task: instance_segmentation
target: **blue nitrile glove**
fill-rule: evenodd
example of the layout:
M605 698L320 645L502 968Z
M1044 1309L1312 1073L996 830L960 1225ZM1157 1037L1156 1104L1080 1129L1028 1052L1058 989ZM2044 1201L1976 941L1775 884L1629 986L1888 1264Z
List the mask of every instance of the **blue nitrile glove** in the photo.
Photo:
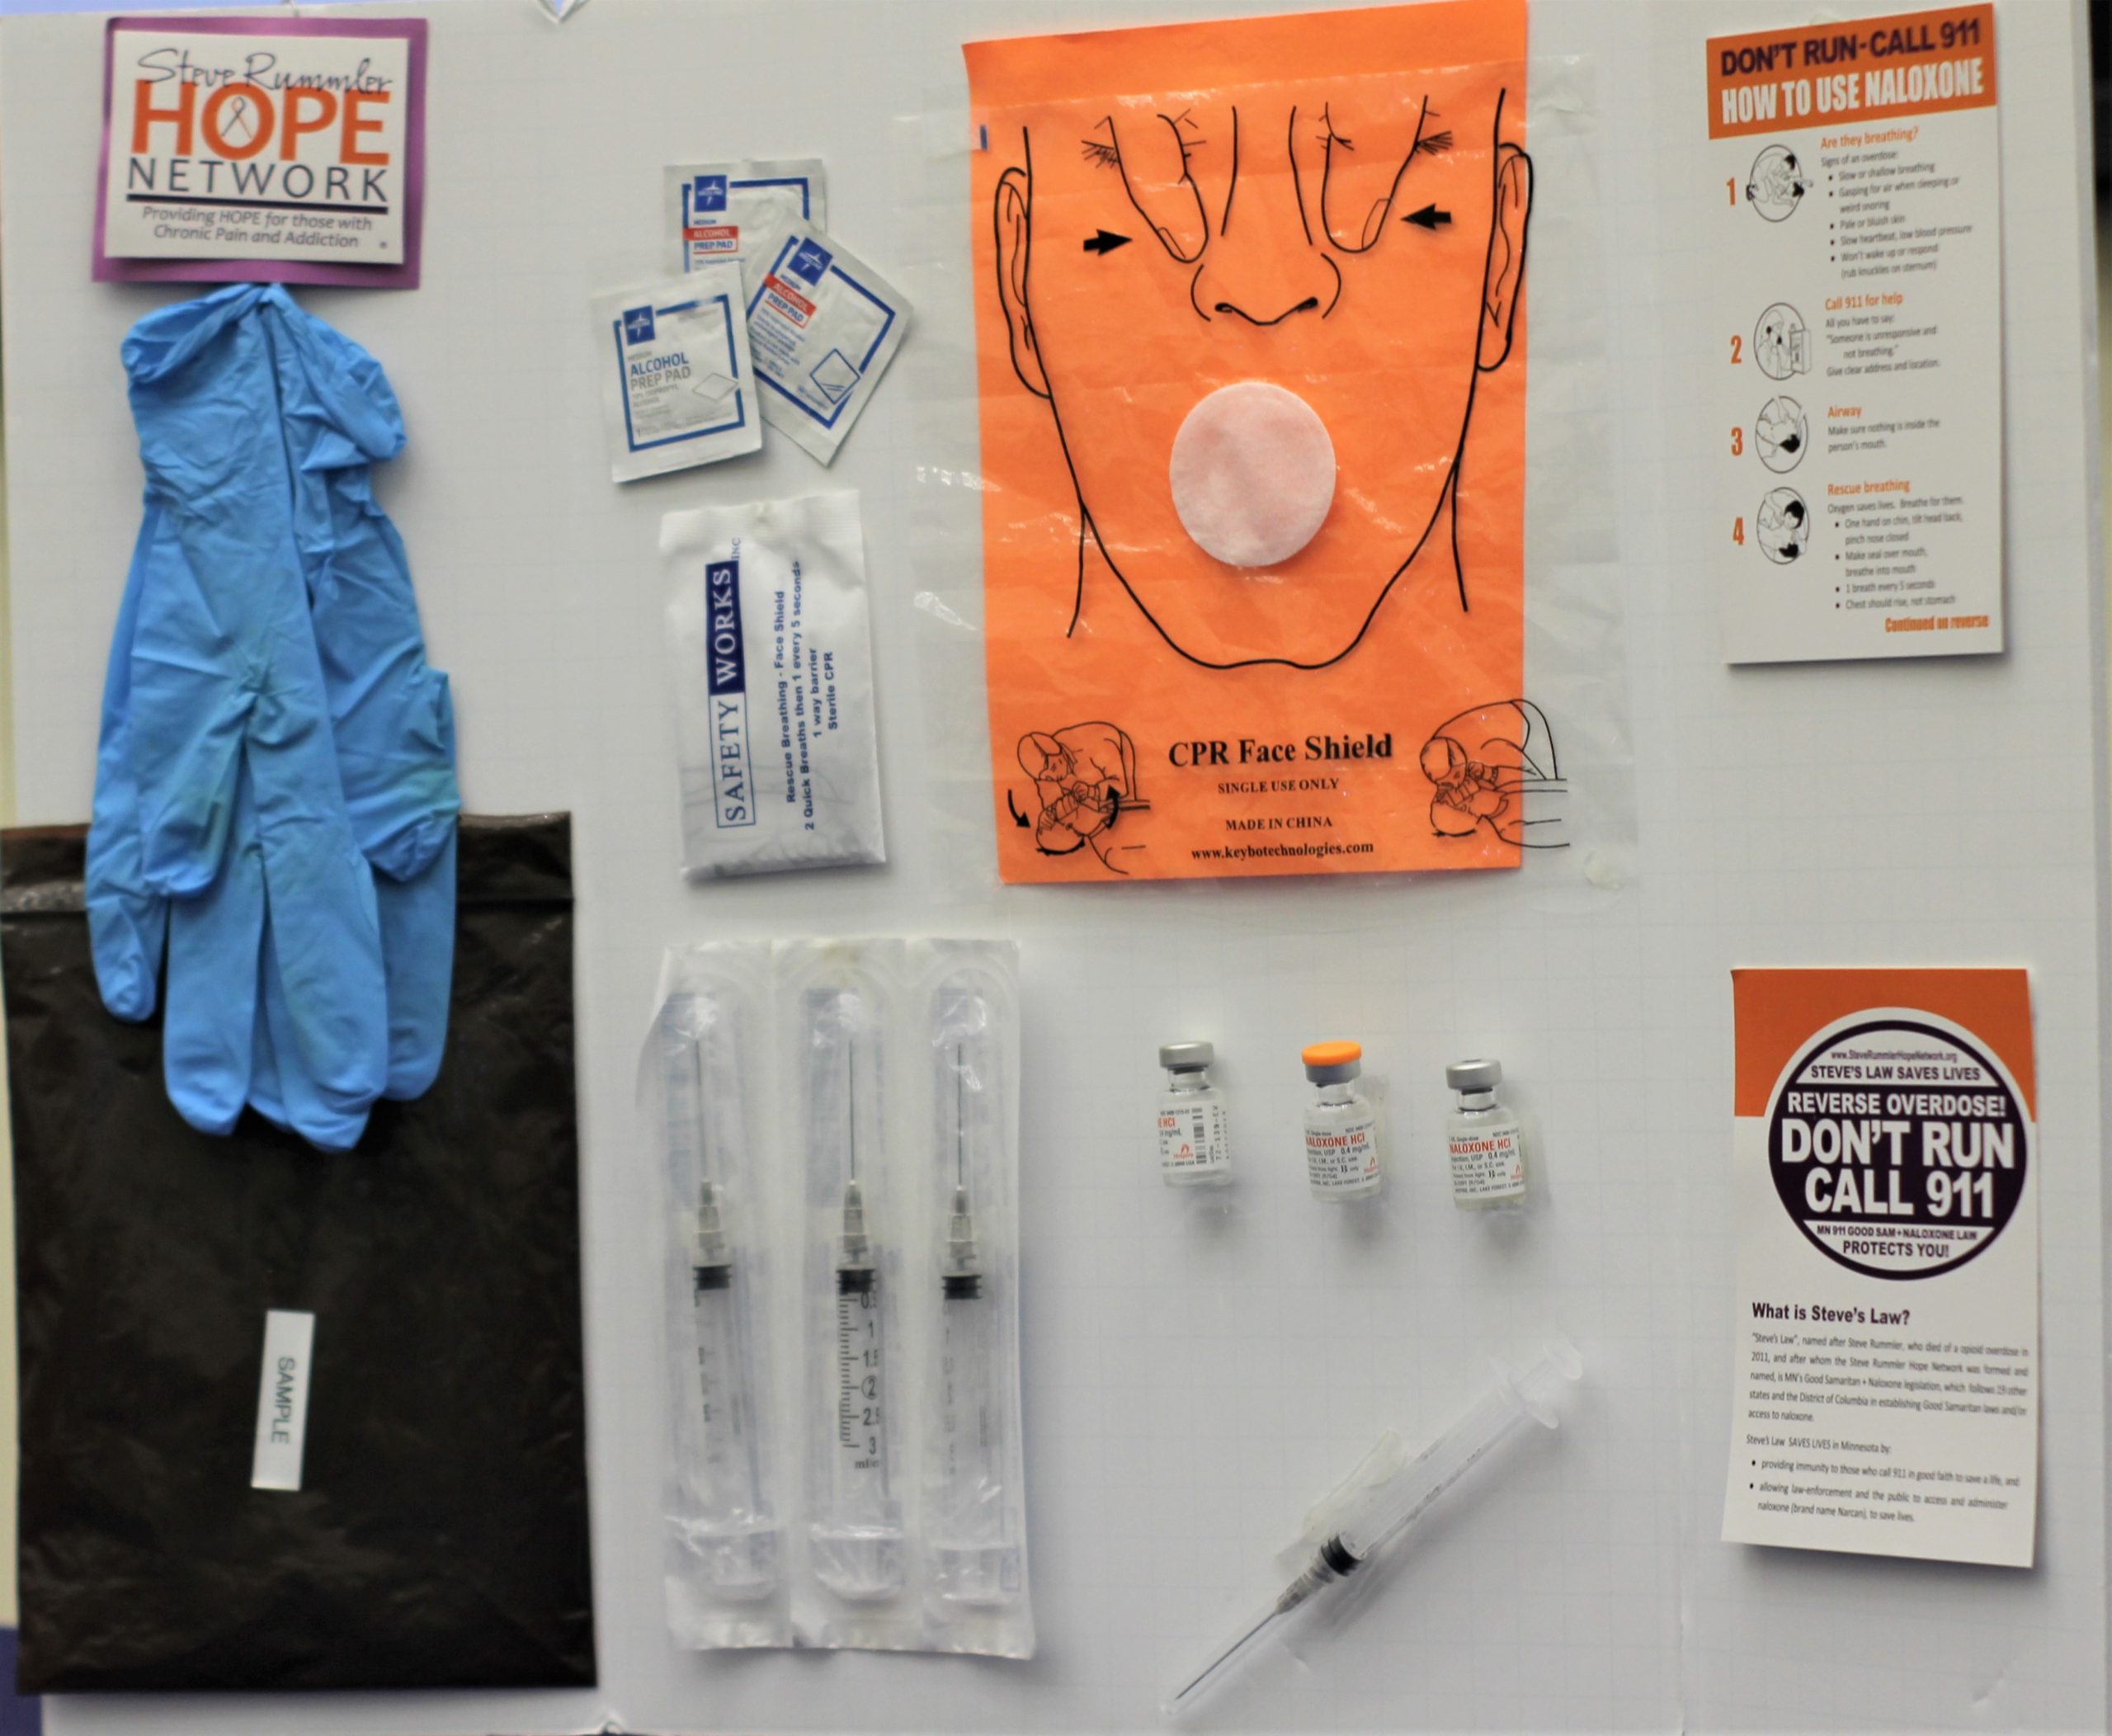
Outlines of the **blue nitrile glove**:
M374 869L388 986L389 1054L385 1096L415 1098L431 1083L444 1054L454 939L455 827L459 808L451 705L446 677L427 665L406 554L393 526L372 498L369 465L394 457L405 443L400 410L381 368L368 353L275 290L267 293L262 315L273 335L296 486L296 522L342 780L355 835ZM298 1127L300 1092L291 1059L280 1059L286 1111ZM267 1026L284 1050L283 1017L266 974ZM261 1111L272 1115L275 1106L252 1096Z
M451 715L444 677L426 666L402 545L368 492L365 466L401 449L401 416L378 364L274 289L211 298L193 308L242 300L241 315L263 328L286 458L292 540L307 586L346 804L360 846L381 872L375 885L389 996L387 1095L415 1097L429 1086L443 1051L453 944L455 793ZM170 944L171 1062L195 1121L231 1125L245 1090L258 1110L328 1149L349 1148L364 1128L366 1102L346 1102L311 1078L285 990L278 940L264 913L261 841L241 807L234 814L227 884L206 897L175 905ZM106 1001L125 1017L150 1012L157 946L137 938L160 907L123 874L128 858L122 825L131 791L121 753L126 686L116 672L107 692L89 896ZM255 931L262 992L214 995L219 962ZM136 559L112 663L121 654L141 565ZM140 982L145 988L120 1003L120 991Z
M130 728L116 732L134 782L142 887L172 898L165 1065L172 1102L196 1126L224 1131L247 1093L256 990L263 958L262 908L271 913L276 991L284 996L295 1061L336 1116L360 1118L387 1082L388 1026L380 927L370 870L352 833L299 554L295 494L271 335L257 314L268 291L242 286L158 311L136 325L124 349L148 483L148 513L134 563L130 682L120 706ZM123 860L114 832L126 802L113 799L104 861ZM122 951L106 922L99 958Z

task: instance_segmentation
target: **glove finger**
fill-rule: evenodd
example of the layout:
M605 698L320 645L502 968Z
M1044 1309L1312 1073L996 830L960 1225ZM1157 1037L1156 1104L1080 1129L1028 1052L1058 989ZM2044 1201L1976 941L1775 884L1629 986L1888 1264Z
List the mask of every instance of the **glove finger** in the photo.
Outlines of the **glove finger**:
M327 818L288 817L275 826L267 817L261 833L277 993L285 1010L285 1026L273 1031L282 1082L296 1071L312 1085L318 1102L340 1116L363 1115L387 1083L389 1046L387 993L372 871L341 825Z
M106 1008L116 1017L137 1022L154 1011L167 927L165 903L145 886L142 871L137 787L130 757L130 667L143 569L142 553L153 535L156 510L149 507L128 573L113 634L101 706L92 816L87 845L85 891L92 951L100 991Z
M165 1083L170 1099L186 1122L206 1133L224 1135L233 1128L250 1090L266 894L262 864L252 842L231 851L225 869L215 883L197 898L175 901L169 906L167 989L163 1042Z
M276 960L271 950L267 918L261 958L260 982L252 1045L252 1070L248 1100L249 1106L282 1130L292 1130L271 1029L269 1005L272 998L271 982L276 972Z
M259 1026L260 1064L251 1091L251 1104L278 1126L295 1132L320 1149L337 1153L351 1150L363 1134L368 1120L366 1107L348 1108L328 1099L304 1070L301 1044L285 993L283 965L277 954L275 930L267 922L263 946L263 967Z
M455 829L450 824L441 853L423 875L403 882L378 876L375 886L387 975L389 1039L388 1097L398 1100L417 1098L432 1084L444 1059L450 996L456 899L457 846Z
M92 842L87 894L92 952L99 990L106 1009L117 1018L136 1023L151 1017L157 1003L159 974L167 941L169 902L151 894L113 885L106 858L100 865Z
M143 874L153 889L177 897L193 895L211 882L226 854L244 732L254 696L245 678L248 624L224 620L193 568L191 554L165 514L155 514L151 540L143 525L143 571L130 658L127 752L137 784Z
M450 837L460 804L454 765L451 697L446 676L424 665L421 655L412 666L393 673L386 687L377 686L338 715L334 727L340 770L353 829L364 852L379 871L398 880L414 878L429 868ZM318 606L314 625L328 666L342 649L337 612ZM333 707L344 686L334 670L330 676Z

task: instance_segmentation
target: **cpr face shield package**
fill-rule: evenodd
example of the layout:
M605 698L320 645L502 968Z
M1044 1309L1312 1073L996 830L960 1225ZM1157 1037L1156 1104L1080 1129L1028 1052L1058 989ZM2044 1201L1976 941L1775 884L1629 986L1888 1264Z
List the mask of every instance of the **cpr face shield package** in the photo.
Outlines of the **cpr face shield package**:
M729 260L740 262L751 293L759 280L761 263L773 257L784 235L795 221L827 228L825 168L818 158L694 163L671 165L665 171L665 199L671 232L669 267L679 274L690 272L705 264Z
M1016 948L1009 942L881 941L703 946L671 954L639 1080L647 1127L665 1177L667 1602L673 1635L689 1648L766 1645L951 1652L1025 1658L1035 1644L1028 1591L1018 1369L1018 994Z
M1591 63L1537 53L1525 0L1431 2L969 42L965 106L898 131L909 164L897 233L905 285L939 333L908 363L919 417L916 533L931 818L954 844L943 858L978 882L1063 884L1430 872L1450 898L1574 897L1624 877L1635 837L1614 498L1605 163Z
M755 400L739 268L730 262L715 262L672 281L604 292L592 300L592 317L614 479L623 483L757 451L762 443L759 408Z
M912 312L906 297L814 224L799 221L783 234L750 290L747 308L750 337L761 381L765 418L825 465L832 461L903 339Z
M856 493L670 513L662 519L661 549L670 573L667 632L676 701L685 869L692 876L723 876L793 869L880 863L884 861L863 545Z

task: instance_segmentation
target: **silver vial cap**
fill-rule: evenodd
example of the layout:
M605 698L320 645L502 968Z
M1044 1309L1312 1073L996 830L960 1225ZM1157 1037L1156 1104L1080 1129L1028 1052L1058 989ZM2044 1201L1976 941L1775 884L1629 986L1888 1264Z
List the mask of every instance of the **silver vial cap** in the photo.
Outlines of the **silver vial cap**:
M1360 1077L1361 1068L1360 1061L1349 1061L1330 1065L1305 1064L1304 1072L1308 1081L1318 1085L1344 1083Z
M1502 1063L1495 1059L1480 1059L1451 1064L1445 1068L1445 1079L1448 1087L1457 1092L1476 1092L1493 1091L1502 1081Z
M1214 1063L1214 1047L1209 1042L1193 1041L1162 1045L1158 1050L1159 1064L1163 1068L1184 1071L1206 1068Z

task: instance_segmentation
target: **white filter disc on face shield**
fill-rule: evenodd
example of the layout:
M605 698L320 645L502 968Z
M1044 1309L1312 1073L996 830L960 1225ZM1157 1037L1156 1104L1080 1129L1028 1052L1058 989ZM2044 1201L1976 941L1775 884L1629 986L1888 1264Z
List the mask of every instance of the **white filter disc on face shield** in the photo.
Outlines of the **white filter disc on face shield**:
M1213 559L1242 568L1269 567L1292 558L1317 535L1332 506L1336 473L1332 441L1319 415L1296 394L1267 381L1244 381L1219 389L1200 401L1186 417L1173 444L1168 475L1175 507L1186 533Z

